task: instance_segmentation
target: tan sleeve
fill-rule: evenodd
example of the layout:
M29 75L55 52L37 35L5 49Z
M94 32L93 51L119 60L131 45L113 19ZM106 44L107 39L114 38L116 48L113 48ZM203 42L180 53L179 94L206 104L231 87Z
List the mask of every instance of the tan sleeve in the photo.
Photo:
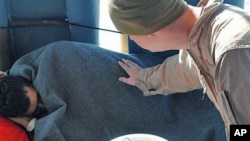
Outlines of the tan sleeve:
M242 48L240 49L235 49L228 51L222 55L220 59L218 61L215 74L215 80L218 91L222 91L227 94L226 95L228 99L228 102L231 107L232 112L237 120L238 124L245 124L250 123L250 92L250 68L250 49L248 48Z
M197 74L197 68L192 59L187 52L188 51L181 50L179 54L171 57L167 59L161 64L151 68L147 68L140 71L136 84L136 85L139 89L143 91L144 95L148 96L149 95L162 94L166 95L179 92L186 92L194 89L201 88L201 85Z

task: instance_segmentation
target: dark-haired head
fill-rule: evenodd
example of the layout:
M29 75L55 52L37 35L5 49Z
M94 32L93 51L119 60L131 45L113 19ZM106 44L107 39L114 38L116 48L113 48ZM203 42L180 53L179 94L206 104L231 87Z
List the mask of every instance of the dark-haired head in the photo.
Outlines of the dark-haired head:
M32 87L32 83L24 78L23 77L15 76L5 76L1 78L0 79L0 114L1 116L10 117L16 117L25 115L25 114L28 110L30 105L30 101L28 95L27 97L26 92L24 88L25 86Z

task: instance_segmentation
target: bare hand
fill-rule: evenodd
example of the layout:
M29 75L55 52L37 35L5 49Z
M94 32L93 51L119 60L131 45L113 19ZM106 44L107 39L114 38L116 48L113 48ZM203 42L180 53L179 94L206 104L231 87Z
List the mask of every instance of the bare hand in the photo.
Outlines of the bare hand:
M28 117L16 117L14 118L9 118L9 119L18 124L24 127L25 129L27 127L29 122L30 122L31 119Z
M120 81L130 85L136 86L135 85L139 72L142 68L140 66L133 62L126 59L122 59L122 61L118 61L119 66L126 71L129 76L128 78L124 77L120 77L119 80Z

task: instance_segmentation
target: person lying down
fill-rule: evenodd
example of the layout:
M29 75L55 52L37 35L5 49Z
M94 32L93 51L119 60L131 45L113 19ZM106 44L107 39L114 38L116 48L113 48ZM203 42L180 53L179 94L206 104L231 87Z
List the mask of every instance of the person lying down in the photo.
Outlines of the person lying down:
M106 50L91 44L64 41L49 44L24 56L17 60L10 70L9 75L0 78L0 115L10 119L14 122L22 126L35 137L30 140L39 141L52 141L56 140L65 141L87 140L96 141L107 141L122 135L134 133L146 133L160 136L169 140L182 141L182 140L191 141L195 140L204 141L208 139L215 141L221 141L226 140L225 136L224 125L217 111L206 97L202 100L203 95L202 90L194 90L189 92L166 96L161 95L145 97L139 89L119 82L118 78L127 74L118 66L117 61L123 58L133 61L139 64L143 67L149 67L161 63L162 59L146 55L133 55L123 54Z
M44 106L40 96L32 85L32 83L24 78L19 76L3 76L0 80L0 103L1 107L0 110L0 115L5 117L9 117L10 119L11 120L25 128L27 131L32 132L35 126L35 124L36 120L48 114L47 110ZM32 140L33 136L32 134L29 134L30 140Z

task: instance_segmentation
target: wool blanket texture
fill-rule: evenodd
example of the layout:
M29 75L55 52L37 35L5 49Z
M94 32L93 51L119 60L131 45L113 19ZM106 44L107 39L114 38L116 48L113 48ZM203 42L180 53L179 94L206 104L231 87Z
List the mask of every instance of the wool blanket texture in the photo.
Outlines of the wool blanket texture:
M207 97L200 89L184 93L172 94L168 96L158 95L145 97L139 89L135 87L127 85L118 81L118 77L128 75L118 66L117 61L125 58L133 61L144 67L149 67L160 63L164 60L148 55L136 55L119 53L104 49L91 44L66 41L51 43L25 55L16 61L10 70L10 75L15 75L22 76L32 81L34 86L40 95L50 114L38 120L35 127L34 134L34 141L108 141L122 135L134 133L145 133L160 136L171 141L226 141L224 125L218 112L214 106Z

